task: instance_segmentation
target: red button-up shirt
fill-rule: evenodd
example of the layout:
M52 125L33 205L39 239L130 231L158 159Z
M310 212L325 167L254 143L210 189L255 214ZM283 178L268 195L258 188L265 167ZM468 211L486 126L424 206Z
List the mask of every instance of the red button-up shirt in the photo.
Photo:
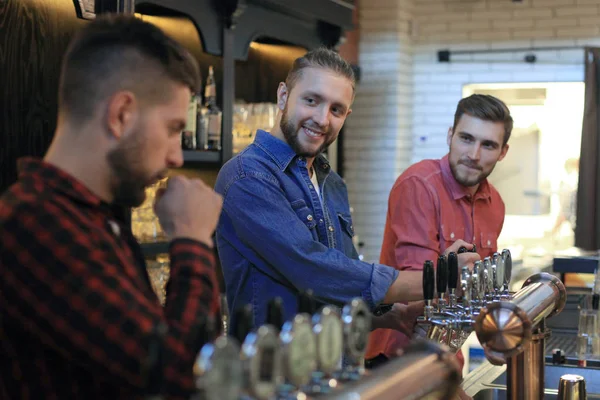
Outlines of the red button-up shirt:
M481 183L476 193L472 196L465 187L459 184L453 177L447 155L440 160L424 160L408 168L396 181L389 196L388 210L380 259L380 263L394 267L400 270L422 270L424 261L431 260L436 264L437 257L457 240L461 239L476 245L478 254L483 258L491 255L497 251L497 239L502 229L505 212L505 206L497 190L486 180ZM408 344L409 338L399 332L387 329L378 329L371 333L366 358L372 358L380 354L392 357Z
M218 294L212 249L194 240L177 238L169 247L171 275L164 309L151 287L140 248L127 225L108 204L104 203L87 188L68 174L46 163L29 159L20 161L20 179L0 198L0 399L136 399L161 392L166 398L188 398L193 390L193 363L203 341L200 319L204 316L215 316L218 311Z

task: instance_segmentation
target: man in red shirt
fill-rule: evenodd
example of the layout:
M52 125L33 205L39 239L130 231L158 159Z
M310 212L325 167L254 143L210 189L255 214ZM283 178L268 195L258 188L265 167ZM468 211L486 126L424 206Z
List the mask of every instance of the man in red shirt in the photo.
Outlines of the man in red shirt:
M508 142L513 126L513 121L508 108L501 100L488 95L473 95L463 99L458 103L453 126L449 129L447 139L449 153L440 160L424 160L408 168L396 181L389 196L388 211L380 260L382 264L389 265L401 270L421 270L424 260L434 260L459 238L475 245L481 258L490 256L497 251L497 240L504 222L505 206L498 192L486 179L493 170L497 162L504 158L508 150ZM408 344L410 338L400 332L387 329L378 329L371 333L366 357L376 364L394 356Z
M121 209L138 206L145 200L145 188L165 176L168 168L182 166L180 134L185 125L190 97L199 88L198 67L191 55L157 28L134 17L101 17L83 27L66 51L60 79L58 121L51 147L42 161L30 158L19 160L19 179L0 198L0 399L139 399L152 397L189 399L194 390L193 364L204 339L202 321L218 314L218 287L215 276L212 235L221 210L222 198L201 181L175 177L159 195L154 209L163 228L171 240L169 250L171 272L164 309L151 286L141 250Z

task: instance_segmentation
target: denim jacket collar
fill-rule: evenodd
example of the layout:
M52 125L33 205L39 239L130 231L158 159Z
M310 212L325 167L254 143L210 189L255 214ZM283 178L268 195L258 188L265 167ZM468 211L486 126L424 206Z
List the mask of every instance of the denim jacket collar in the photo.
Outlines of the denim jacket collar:
M286 170L291 161L296 157L296 153L294 151L287 143L265 131L261 130L258 130L253 144L259 147L266 152L269 156L278 166L282 171Z
M254 142L254 144L266 152L269 156L278 166L284 172L297 155L289 145L289 144L274 136L268 132L262 130L258 130ZM315 158L314 164L315 168L320 168L325 172L329 172L330 165L326 157L322 153Z

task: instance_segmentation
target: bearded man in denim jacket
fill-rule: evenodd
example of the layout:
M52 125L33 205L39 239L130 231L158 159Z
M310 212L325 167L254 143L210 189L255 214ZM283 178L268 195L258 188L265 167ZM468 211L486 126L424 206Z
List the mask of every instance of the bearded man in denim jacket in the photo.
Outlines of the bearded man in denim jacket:
M255 326L265 324L268 301L277 296L283 298L284 318L289 321L297 312L299 291L312 290L319 304L332 304L341 306L356 297L361 297L374 312L380 305L419 300L423 299L421 271L399 271L388 266L360 261L352 242L353 228L346 186L341 177L331 170L330 164L322 153L336 138L351 110L355 89L355 78L351 66L336 53L326 49L316 49L296 60L285 82L280 83L277 94L278 113L276 123L270 133L259 130L253 143L222 167L214 189L224 197L223 211L217 230L216 238L225 281L232 326L236 324L234 311L248 304L252 305ZM395 304L392 311L373 319L373 328L384 327L410 332L417 314L422 310L422 303L409 306ZM475 253L460 254L462 264L479 259ZM456 251L461 246L472 247L464 241L457 241L448 251Z

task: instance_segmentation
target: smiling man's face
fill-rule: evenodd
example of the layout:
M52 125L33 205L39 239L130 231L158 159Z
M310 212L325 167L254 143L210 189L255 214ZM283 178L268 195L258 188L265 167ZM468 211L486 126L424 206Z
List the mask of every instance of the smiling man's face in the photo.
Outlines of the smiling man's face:
M327 69L310 67L302 70L302 74L289 92L285 84L281 84L277 95L286 103L281 116L280 128L287 142L298 155L312 158L324 151L329 145L335 141L347 117L351 112L350 108L353 98L353 91L352 82L347 78Z

